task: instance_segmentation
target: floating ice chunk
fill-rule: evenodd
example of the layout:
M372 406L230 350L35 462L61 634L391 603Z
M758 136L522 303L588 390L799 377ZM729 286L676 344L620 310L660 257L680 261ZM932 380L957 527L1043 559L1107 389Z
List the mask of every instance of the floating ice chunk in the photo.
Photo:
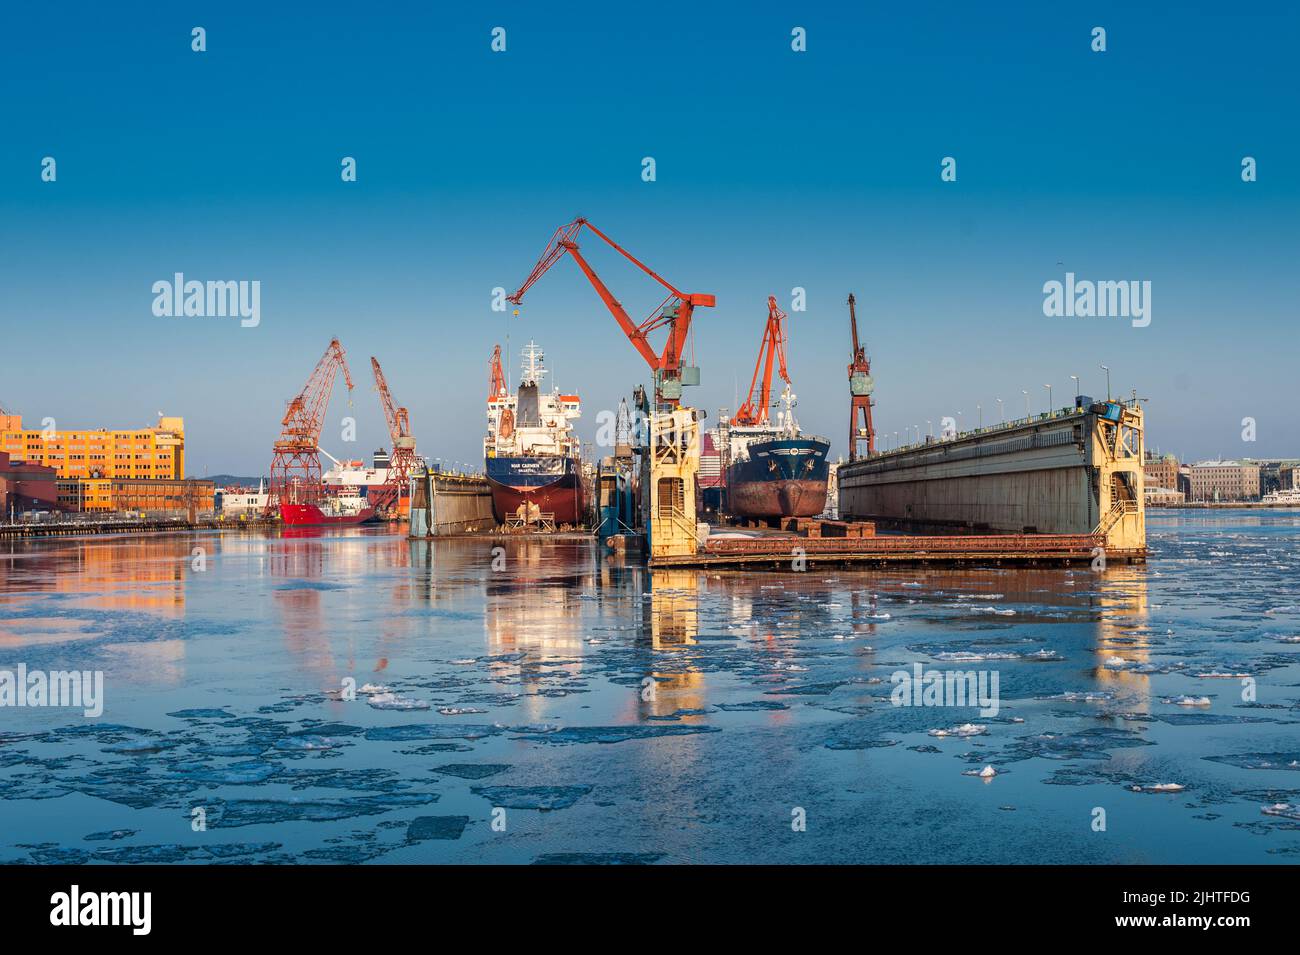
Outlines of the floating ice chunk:
M982 724L965 723L948 729L932 729L927 732L933 737L947 737L952 736L965 738L985 734L988 727Z
M1208 696L1198 696L1180 695L1175 697L1162 698L1161 702L1167 704L1185 706L1209 706L1213 703Z
M1208 672L1193 674L1194 678L1205 679L1244 679L1249 678L1252 674L1242 673L1234 673L1218 671L1210 671Z
M977 777L986 780L992 779L1000 773L991 765L985 765L981 770L972 769L963 771L962 775Z
M1184 785L1175 783L1159 783L1147 786L1135 785L1130 787L1132 791L1136 792L1151 793L1175 793L1184 791L1186 787Z
M430 709L430 704L424 701L401 697L391 692L373 694L367 702L373 708L385 710L397 710L401 711L424 710Z
M934 654L933 658L938 661L951 662L974 662L1000 660L1013 660L1020 659L1020 654L1002 651L974 652L970 651L948 651Z
M485 710L473 707L441 707L438 711L441 715L452 716L457 715L478 714L482 714L486 712Z
M389 693L391 691L389 686L367 683L359 688L358 692L363 694L370 695Z

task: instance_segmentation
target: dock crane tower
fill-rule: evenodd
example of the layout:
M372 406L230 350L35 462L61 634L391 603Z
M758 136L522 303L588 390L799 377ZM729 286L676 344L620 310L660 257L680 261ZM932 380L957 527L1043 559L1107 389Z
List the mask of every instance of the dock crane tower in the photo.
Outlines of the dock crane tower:
M320 458L318 448L325 413L337 372L342 371L350 397L353 385L344 351L338 339L333 338L300 393L289 402L282 419L282 432L274 447L266 512L271 514L285 499L294 503L318 503L324 496Z
M682 385L699 384L698 367L683 366L682 357L695 307L714 307L717 298L713 294L681 292L587 220L580 217L556 230L537 263L523 283L507 300L516 305L520 304L524 295L566 252L575 260L627 337L653 371L656 403L674 410L679 406L682 395ZM667 290L668 294L647 319L638 324L634 322L580 252L576 239L584 226ZM668 330L667 340L661 352L656 352L648 339L649 333L665 326Z
M777 360L779 375L786 385L792 385L786 366L784 328L783 323L787 316L779 307L774 296L768 296L769 313L747 398L731 419L733 424L745 426L768 424L774 356ZM761 389L759 388L760 370L762 370Z
M870 372L870 364L864 348L859 341L855 309L855 296L850 292L847 302L849 307L853 349L852 360L848 367L851 403L851 415L849 429L849 461L858 461L860 443L865 441L867 445L867 457L876 454L875 437L871 409L874 403L870 396L875 387Z
M407 497L409 507L409 477L416 470L418 463L415 451L415 440L410 431L408 408L395 405L378 360L372 356L371 363L376 386L387 423L392 447L387 480L370 498L370 503L381 513L400 513L402 498Z

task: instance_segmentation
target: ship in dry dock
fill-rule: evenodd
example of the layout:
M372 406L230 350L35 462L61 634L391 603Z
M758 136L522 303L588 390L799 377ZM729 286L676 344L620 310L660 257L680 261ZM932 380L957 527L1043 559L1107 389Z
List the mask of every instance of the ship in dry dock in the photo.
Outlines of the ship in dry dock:
M571 422L582 414L579 395L542 391L541 382L546 373L543 350L532 341L523 349L522 376L517 390L511 394L501 373L499 347L493 356L487 414L488 430L484 440L485 471L492 493L493 509L499 522L519 520L529 524L578 525L584 523L588 508L588 486L582 467L580 443Z
M796 400L786 365L785 313L777 306L775 297L768 296L769 313L747 400L730 419L723 422L712 434L712 444L720 449L727 501L726 510L731 516L761 520L817 516L826 509L827 495L829 439L802 433L794 413ZM771 384L774 360L784 385L778 410L770 409Z

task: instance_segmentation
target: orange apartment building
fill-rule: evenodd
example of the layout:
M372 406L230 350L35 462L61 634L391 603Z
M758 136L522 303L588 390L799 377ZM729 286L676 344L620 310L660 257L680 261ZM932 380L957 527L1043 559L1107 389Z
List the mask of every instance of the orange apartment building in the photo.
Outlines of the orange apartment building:
M0 452L7 452L12 459L53 468L57 474L58 507L67 511L113 512L120 511L205 513L212 510L212 482L184 480L184 423L181 417L160 416L157 426L134 429L104 429L68 430L23 428L21 416L0 413Z

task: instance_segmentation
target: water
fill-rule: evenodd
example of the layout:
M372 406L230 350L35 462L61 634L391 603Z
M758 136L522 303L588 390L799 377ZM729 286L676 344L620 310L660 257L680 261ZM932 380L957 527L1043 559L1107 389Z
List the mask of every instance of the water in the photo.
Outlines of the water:
M0 555L0 668L103 670L106 708L97 720L68 709L0 708L0 862L911 862L1294 862L1300 851L1300 584L1300 516L1279 511L1149 515L1152 558L1147 566L1088 570L811 570L804 573L654 572L602 558L587 541L522 541L450 540L428 545L360 528L280 537L233 533L12 543ZM927 668L997 671L1001 710L990 718L969 707L894 707L890 675L919 661ZM1243 674L1255 680L1255 700L1243 699Z

